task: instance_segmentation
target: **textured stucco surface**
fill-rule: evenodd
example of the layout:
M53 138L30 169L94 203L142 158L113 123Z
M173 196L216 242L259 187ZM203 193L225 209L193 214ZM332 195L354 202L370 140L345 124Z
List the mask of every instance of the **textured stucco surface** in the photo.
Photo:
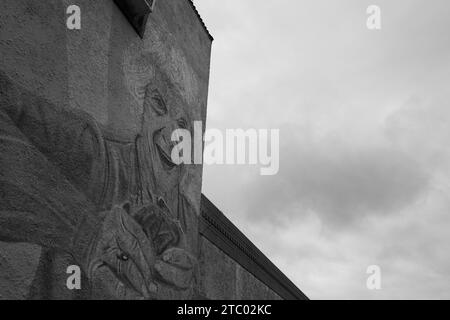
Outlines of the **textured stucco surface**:
M167 104L187 114L190 121L201 120L205 122L209 72L211 41L189 3L184 0L172 0L158 1L155 11L149 17L144 39L140 38L112 0L80 0L75 3L81 8L81 30L67 30L66 25L66 8L74 2L67 0L2 0L0 15L0 71L16 84L57 106L82 110L91 115L106 131L119 138L132 139L142 128L143 83L153 82L160 88ZM40 246L28 244L13 244L0 242L0 299L18 299L27 297L41 253ZM190 166L181 187L198 212L201 192L201 166ZM187 236L193 254L197 254L197 233L194 225ZM57 275L65 275L62 265L62 270L52 270Z
M202 295L209 299L240 300L281 300L280 296L242 267L207 239L201 236L200 241L200 254L199 258L200 266L200 291Z

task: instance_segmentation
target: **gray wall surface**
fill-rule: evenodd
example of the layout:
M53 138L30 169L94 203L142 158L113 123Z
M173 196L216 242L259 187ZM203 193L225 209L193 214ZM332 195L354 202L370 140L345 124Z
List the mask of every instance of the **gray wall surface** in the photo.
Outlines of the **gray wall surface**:
M270 288L242 267L235 261L218 248L206 238L201 237L200 242L200 277L201 291L206 298L214 300L281 300L281 297Z
M99 129L109 152L103 170L108 166L106 198L95 204L98 209L110 209L135 196L132 189L123 191L122 173L140 170L139 181L153 197L145 196L140 200L145 204L153 204L157 197L163 197L173 220L182 225L187 249L195 258L197 255L197 218L199 210L202 166L198 165L186 166L175 171L165 170L151 151L140 155L147 163L137 169L131 161L126 148L140 148L132 145L139 136L151 145L157 130L165 126L161 139L166 139L181 117L190 126L195 120L205 122L210 60L211 39L189 1L181 0L158 1L148 20L144 39L140 38L124 15L112 0L82 0L75 2L81 9L81 30L70 30L66 27L67 7L74 3L66 0L5 0L1 2L0 19L0 60L2 107L19 103L25 99L30 105L24 106L25 114L40 104L39 99L52 110L48 115L61 120L56 124L64 127L68 120L59 114L59 110L72 110L90 120L85 122ZM25 244L27 236L20 233L23 229L11 215L2 219L2 233L17 234L13 237L1 235L7 242L0 242L0 298L73 298L78 295L66 292L65 286L67 265L75 262L63 251L49 252L41 246L43 240L33 234L33 244ZM157 119L149 116L155 103L163 104L168 110L167 114ZM59 168L62 172L72 170L60 158ZM5 205L10 200L7 195L2 194L2 210L6 213ZM97 181L78 189L87 189L106 181ZM28 224L42 224L38 217ZM58 135L62 147L70 148ZM171 293L164 293L161 298L172 298ZM47 123L47 129L51 130L55 127ZM7 165L1 171L6 175ZM127 181L132 184L135 175ZM6 152L5 161L11 160ZM78 296L86 297L87 292ZM6 148L6 142L1 145Z

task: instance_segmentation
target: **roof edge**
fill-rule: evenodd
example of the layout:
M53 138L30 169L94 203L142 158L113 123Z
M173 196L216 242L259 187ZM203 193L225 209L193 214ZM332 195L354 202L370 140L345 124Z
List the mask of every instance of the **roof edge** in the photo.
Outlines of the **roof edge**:
M201 204L201 213L199 219L199 233L221 250L243 268L258 279L283 299L288 300L310 300L278 267L253 244L206 196L202 193Z
M214 37L212 36L203 20L194 3L193 0L187 0L188 2L191 6L198 18L203 27L206 32L208 36L211 41L214 41Z

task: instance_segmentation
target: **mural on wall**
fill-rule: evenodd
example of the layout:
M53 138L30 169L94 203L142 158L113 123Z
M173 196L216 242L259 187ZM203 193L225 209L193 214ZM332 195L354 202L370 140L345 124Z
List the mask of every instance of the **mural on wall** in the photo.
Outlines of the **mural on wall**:
M159 2L158 13L147 17L153 28L147 28L144 39L138 36L113 0L94 1L79 0L83 15L83 28L77 32L67 31L63 15L66 1L5 0L8 4L0 14L0 26L5 35L0 43L0 112L0 298L57 299L87 299L91 298L130 299L186 299L198 297L198 223L201 189L201 166L175 165L171 159L173 130L180 128L191 130L193 121L205 121L209 63L210 42L201 43L197 34L189 33L179 26L185 14L208 40L186 0ZM82 271L81 288L68 289L68 269L78 265ZM23 25L17 17L26 16L29 23ZM179 41L192 35L193 41ZM176 28L181 34L172 32L170 28ZM181 17L174 17L175 10Z
M183 166L177 166L171 160L170 154L173 144L170 139L172 130L179 127L188 128L189 120L176 114L166 106L164 98L154 86L148 84L145 96L142 132L131 141L122 141L104 133L92 117L82 111L62 109L18 87L6 75L1 75L0 84L0 169L0 241L36 243L48 249L47 255L58 255L61 251L69 254L82 268L90 283L89 294L121 299L136 298L187 298L192 296L196 270L196 260L186 249L185 232L193 215L190 203L180 191L179 185L184 173ZM52 270L51 264L56 258L41 260L41 270ZM49 296L50 292L41 292L39 297Z

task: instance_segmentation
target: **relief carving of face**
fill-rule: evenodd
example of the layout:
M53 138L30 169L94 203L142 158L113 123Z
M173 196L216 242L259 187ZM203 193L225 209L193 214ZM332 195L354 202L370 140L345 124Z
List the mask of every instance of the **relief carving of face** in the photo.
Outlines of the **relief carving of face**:
M172 150L177 143L171 142L171 136L175 129L186 129L192 132L192 119L189 112L191 105L187 102L188 98L176 84L180 79L180 75L172 73L172 69L167 70L161 67L164 62L160 55L147 52L142 53L140 48L130 47L124 56L123 67L125 82L130 94L135 102L135 115L140 127L136 143L139 167L139 182L141 191L138 191L137 198L141 200L141 206L147 202L154 202L161 196L172 214L172 218L179 220L186 231L191 232L193 237L196 236L196 211L192 205L191 194L187 194L186 185L191 183L191 177L192 173L186 165L175 165L171 159Z
M190 130L190 123L187 115L183 110L183 99L173 90L160 88L158 85L151 84L146 87L143 111L141 139L144 145L140 144L143 152L142 158L145 158L145 164L141 162L141 166L148 167L148 172L150 176L144 176L143 179L147 179L151 177L151 192L158 197L163 197L172 212L177 212L177 199L179 195L179 187L184 171L183 165L178 165L173 162L171 158L172 151L178 142L171 141L172 133L177 129L185 129Z

